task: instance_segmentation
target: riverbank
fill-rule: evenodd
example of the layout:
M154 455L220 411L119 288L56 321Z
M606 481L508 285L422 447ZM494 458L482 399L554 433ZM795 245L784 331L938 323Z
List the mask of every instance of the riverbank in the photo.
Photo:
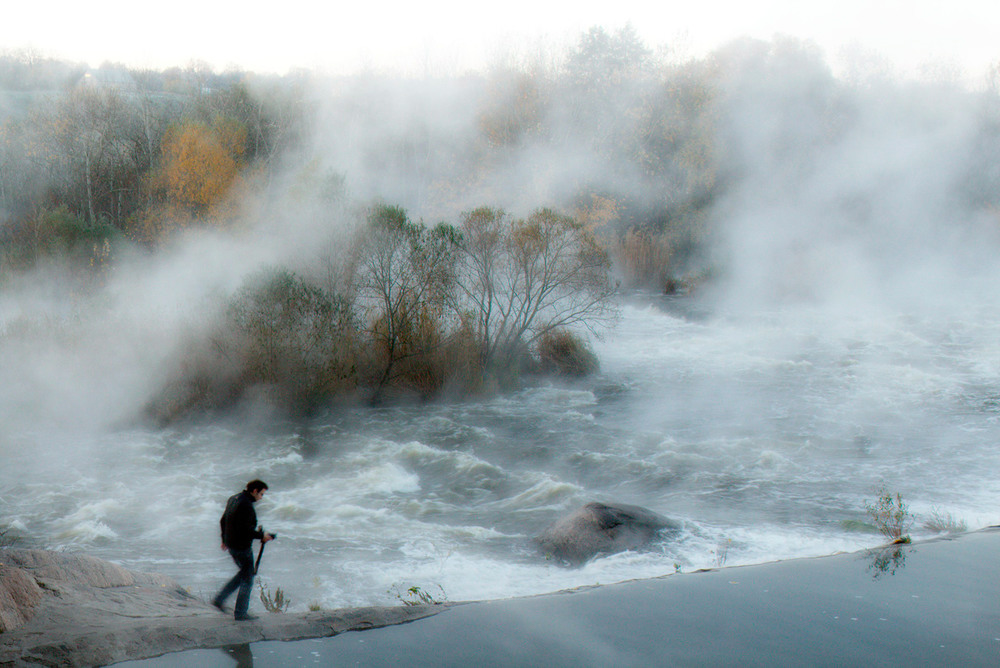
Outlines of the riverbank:
M455 606L419 622L311 641L288 643L263 642L211 651L189 652L125 665L120 668L160 668L193 665L215 668L238 666L260 668L326 665L489 666L843 666L993 666L1000 663L1000 583L994 568L1000 544L1000 530L994 528L952 537L855 553L682 574L540 596Z
M368 629L420 619L440 610L427 607L372 607L290 614L263 615L255 622L238 622L190 594L177 583L164 576L132 572L105 561L85 556L37 550L3 549L0 558L0 666L102 666L126 660L157 656L200 647L217 647L273 640L292 640L330 636L352 630Z
M122 668L199 665L206 668L239 666L384 665L403 663L412 666L509 665L591 666L708 665L996 665L1000 656L1000 584L994 566L1000 543L1000 528L991 528L969 534L863 552L690 573L525 598L440 606L379 608L270 615L248 624L238 624L201 602L159 585L160 598L174 599L178 615L163 617L164 609L149 608L148 614L132 618L105 607L64 614L57 628L34 620L13 632L0 635L0 665L92 665L171 652L157 658L122 663ZM118 654L97 661L96 649L114 646ZM53 661L56 650L65 652L63 664ZM273 642L313 637L309 641Z

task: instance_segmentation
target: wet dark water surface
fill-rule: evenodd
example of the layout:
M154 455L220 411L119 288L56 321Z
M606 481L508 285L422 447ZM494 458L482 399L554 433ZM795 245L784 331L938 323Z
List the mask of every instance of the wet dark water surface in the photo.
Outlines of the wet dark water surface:
M992 666L1000 659L1000 580L994 568L1000 547L1000 530L987 530L955 538L851 554L692 573L544 596L460 605L432 617L399 626L343 634L332 638L292 642L265 642L220 649L191 651L123 665L149 668L183 666L258 668L285 666L470 666L652 666L656 665L755 666L799 665L932 666Z

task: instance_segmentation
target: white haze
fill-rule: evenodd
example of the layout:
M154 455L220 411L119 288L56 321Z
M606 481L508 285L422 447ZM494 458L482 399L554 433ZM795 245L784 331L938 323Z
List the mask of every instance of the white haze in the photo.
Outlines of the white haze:
M42 0L8 6L0 30L0 48L31 48L63 58L86 61L94 67L106 61L160 69L198 59L218 69L234 66L260 72L280 72L309 67L344 75L361 71L390 71L422 76L429 71L459 73L483 67L513 44L566 46L593 24L616 28L632 22L649 45L665 45L683 57L701 57L740 35L768 40L777 35L792 35L818 44L838 70L850 68L858 53L869 53L905 76L920 76L934 70L949 69L977 85L998 56L995 41L998 7L980 0L914 0L906 3L857 0L820 0L806 4L792 0L772 0L751 4L735 4L726 0L651 3L638 0L576 3L570 10L556 3L542 4L515 0L500 6L471 6L451 0L436 0L418 5L387 3L319 6L302 0L291 0L276 8L255 2L239 13L226 5L176 0L167 12L154 5L138 7L122 0L100 0L78 5Z
M997 144L991 129L996 120L993 97L966 94L953 82L916 85L874 75L846 90L835 86L819 57L810 64L779 46L769 54L750 46L737 74L729 80L721 143L728 157L727 166L738 185L726 197L716 214L725 220L725 301L732 308L828 307L850 312L887 309L933 313L939 308L958 310L995 305L997 264L990 259L998 239L997 213L980 198L995 196Z
M572 185L618 174L611 188L626 192L636 186L628 169L602 163L574 141L520 144L476 189L455 193L440 190L474 130L481 85L464 80L408 83L358 77L314 96L323 109L316 143L288 173L274 179L275 203L237 233L192 233L161 254L124 257L96 296L79 295L68 274L44 267L6 286L0 297L0 383L1 529L13 529L35 545L97 550L135 565L163 569L205 591L229 570L214 542L219 503L246 478L259 475L273 482L268 520L299 532L285 539L319 581L316 595L294 565L279 566L301 605L314 595L326 605L382 601L387 584L415 576L422 582L444 581L453 598L494 596L669 572L675 560L686 568L713 565L718 539L735 539L733 563L854 549L874 540L831 529L839 516L859 516L864 493L889 473L920 510L953 509L974 528L996 520L989 509L1000 493L986 472L996 458L971 432L992 433L1000 367L996 211L986 206L997 191L997 150L987 98L951 83L917 84L874 75L850 85L833 77L821 59L779 43L735 45L719 57L730 64L716 111L724 195L710 209L712 282L694 300L690 319L629 306L622 327L598 344L610 383L635 390L617 418L598 415L600 388L522 393L508 401L520 417L510 426L503 413L507 398L410 418L417 425L439 421L456 430L454 452L443 453L381 422L369 440L367 416L321 426L314 438L281 424L209 426L200 431L145 429L134 419L184 357L186 337L209 324L220 298L233 292L247 274L269 263L314 268L342 248L351 208L284 199L309 163L318 174L339 173L358 202L377 197L406 206L414 217L433 222L479 204L502 205L521 215L538 205L565 205ZM567 573L516 551L512 562L463 550L468 541L505 545L597 491L680 517L694 527L683 542L653 556L628 553ZM535 435L536 424L558 416L586 436L590 423L612 422L612 440L572 454L582 474L557 467L526 471L489 449L500 440L463 424L459 413L487 413L496 429ZM466 504L449 499L446 483L453 468L478 479L499 528L479 526ZM969 398L969 431L921 413L922 405L958 404ZM774 505L748 506L720 482L744 476ZM422 478L410 469L438 471L445 483L421 497ZM636 477L592 483L602 465ZM396 160L392 148L413 140L416 162ZM306 453L314 439L327 449L321 466ZM649 490L669 475L681 481L666 493ZM910 448L893 440L896 433L924 436ZM364 103L345 111L334 106L342 98ZM801 420L787 433L771 425L786 420ZM871 440L874 458L854 457ZM801 521L782 502L801 504ZM649 378L665 368L678 376ZM490 497L510 487L510 498Z

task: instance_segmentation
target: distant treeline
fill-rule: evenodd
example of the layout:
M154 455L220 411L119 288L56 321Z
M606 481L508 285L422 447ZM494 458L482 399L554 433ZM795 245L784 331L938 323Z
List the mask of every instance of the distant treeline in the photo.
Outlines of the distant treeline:
M316 257L287 262L249 277L208 330L194 333L184 360L150 410L164 419L194 409L229 405L261 387L292 408L310 407L331 396L365 390L377 399L394 390L427 395L505 384L527 368L581 373L595 367L585 342L572 333L607 320L614 285L670 291L689 289L722 268L713 253L719 229L740 217L741 242L776 247L791 284L822 263L806 252L815 234L836 246L849 236L869 234L875 252L995 229L1000 203L1000 76L978 91L948 81L906 82L863 71L838 79L814 47L794 40L737 41L704 58L681 61L657 55L628 27L616 31L594 28L556 57L511 57L478 74L413 79L375 73L331 78L303 71L275 77L196 66L151 72L107 64L94 69L21 52L0 56L0 281L53 260L97 286L125 253L157 253L194 231L250 236L264 224L308 237L312 250L328 255L324 270ZM779 260L768 276L785 271Z
M524 211L546 205L568 213L598 233L626 282L665 286L688 268L675 260L690 257L707 234L705 213L717 186L712 106L714 84L706 62L667 67L627 28L613 33L594 28L558 63L510 63L480 74L457 77L447 85L472 120L472 131L440 132L408 117L404 131L361 143L350 167L315 159L317 134L388 113L385 108L407 105L406 99L378 99L379 92L421 89L424 103L442 83L359 76L321 81L307 72L268 77L246 72L217 73L197 65L154 72L107 64L94 69L22 52L0 56L0 160L1 274L55 253L75 254L90 264L109 262L116 243L131 242L153 249L184 229L202 226L229 227L260 213L273 191L275 176L297 169L298 181L311 180L307 170L366 172L368 179L406 181L407 207L434 199L451 200L451 214L486 203L507 205L506 189L523 189L523 180L503 180L504 170L520 169L519 155L531 146L549 154L527 166L546 186ZM373 188L350 195L398 200Z
M229 224L241 215L240 197L265 180L277 154L295 145L307 121L299 92L290 78L275 79L273 91L262 87L265 81L245 74L220 75L198 68L160 72L135 71L107 64L95 70L58 64L44 59L20 60L9 56L0 60L0 209L4 269L27 266L42 256L65 252L91 259L107 260L106 243L132 242L154 248L184 227ZM257 87L252 93L249 87L251 77Z
M977 206L994 207L993 151L1000 123L997 75L983 94L936 84L890 84L862 71L851 80L837 79L813 45L789 39L734 42L703 58L680 61L655 54L629 26L616 31L593 27L563 54L509 57L482 73L414 80L374 74L327 78L303 70L278 77L237 71L218 73L201 64L155 72L106 64L94 69L25 52L0 54L0 275L55 253L73 253L98 266L114 256L114 244L125 241L154 249L181 231L201 227L229 228L289 205L289 198L336 193L365 203L380 200L403 206L421 218L456 220L458 213L486 204L523 212L547 206L572 216L593 232L607 250L622 283L674 290L708 267L705 257L724 198L778 159L791 172L819 148L835 144L864 126L870 107L898 105L900 115L906 100L964 105L980 95L981 150L970 158L968 192ZM739 133L751 127L777 127L768 146L747 147Z

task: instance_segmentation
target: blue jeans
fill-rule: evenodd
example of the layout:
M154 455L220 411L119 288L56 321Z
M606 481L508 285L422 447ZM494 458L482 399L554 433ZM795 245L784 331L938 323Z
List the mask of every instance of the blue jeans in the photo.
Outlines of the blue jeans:
M247 614L254 577L254 560L252 548L241 550L229 548L230 554L240 570L222 589L215 598L216 603L222 604L235 591L239 589L237 596L234 613L237 617Z

